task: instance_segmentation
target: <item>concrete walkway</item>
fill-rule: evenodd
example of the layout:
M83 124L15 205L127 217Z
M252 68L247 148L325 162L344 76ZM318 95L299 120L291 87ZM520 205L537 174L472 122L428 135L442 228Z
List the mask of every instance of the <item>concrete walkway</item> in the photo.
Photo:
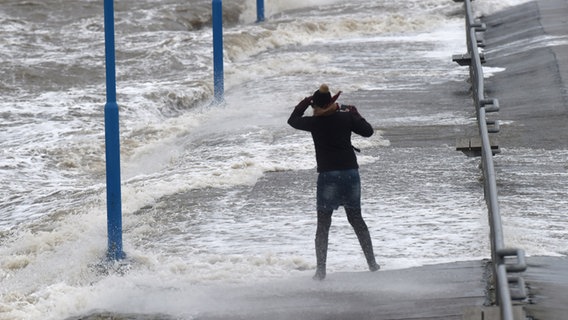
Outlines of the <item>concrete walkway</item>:
M319 320L352 319L356 320L377 319L420 319L461 320L468 310L482 308L486 300L486 261L466 261L397 270L370 272L330 273L324 281L313 281L310 274L302 277L250 284L222 285L199 289L202 302L191 315L182 315L182 319L211 320L215 319L232 320L242 319L253 320L285 320L300 319ZM96 313L67 320L148 319L181 319L174 316L138 314Z
M400 270L370 272L330 274L324 282L315 282L310 278L264 284L259 286L238 289L238 297L225 297L240 308L233 308L222 314L216 312L199 316L198 319L336 319L461 319L467 308L484 305L485 300L484 263L477 261L445 264Z
M568 257L532 257L528 259L528 270L524 273L524 277L529 293L529 300L524 305L526 314L536 320L563 320L568 319Z
M169 320L178 319L209 320L293 320L303 319L308 320L408 320L412 319L461 320L499 320L499 308L489 306L487 279L490 265L485 261L464 261L397 270L380 271L376 272L332 273L322 282L312 280L310 276L244 285L223 285L201 289L202 304L190 314L177 316L154 314L120 314L95 311L91 314L66 320ZM568 313L568 257L528 257L529 268L523 275L528 288L529 298L516 304L515 310L520 316L515 320L566 320Z
M566 127L568 120L568 19L568 2L564 0L541 0L527 3L513 9L506 10L482 19L488 29L484 34L486 42L486 66L492 67L505 68L505 71L497 73L485 81L486 96L499 99L501 107L499 118L504 121L512 121L512 123L504 126L499 135L500 144L512 148L568 149L568 131Z

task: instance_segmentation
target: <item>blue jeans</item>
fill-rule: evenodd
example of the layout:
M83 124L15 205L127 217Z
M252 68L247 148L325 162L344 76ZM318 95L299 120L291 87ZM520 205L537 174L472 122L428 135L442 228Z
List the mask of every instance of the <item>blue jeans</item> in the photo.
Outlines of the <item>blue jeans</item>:
M360 203L361 190L360 183L360 178L358 169L349 169L347 170L329 171L319 173L317 183L317 209L319 210L330 211L338 209L339 206L343 206L346 208L360 209Z

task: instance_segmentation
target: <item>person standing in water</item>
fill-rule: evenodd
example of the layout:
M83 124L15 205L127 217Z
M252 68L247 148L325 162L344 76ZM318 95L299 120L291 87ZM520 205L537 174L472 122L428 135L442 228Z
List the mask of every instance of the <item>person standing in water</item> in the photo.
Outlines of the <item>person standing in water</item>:
M343 205L348 219L356 234L366 259L370 271L376 271L381 268L376 262L371 238L366 224L361 214L360 198L361 194L360 179L355 151L350 139L352 131L364 137L370 137L374 132L372 126L362 117L354 106L340 105L335 102L341 93L341 91L332 97L327 84L322 84L319 89L315 91L313 95L302 100L294 109L288 120L289 125L297 129L311 132L315 147L318 177L317 184L317 226L315 240L317 267L314 280L323 280L326 276L326 263L329 233L333 211ZM303 116L309 106L313 106L313 116Z

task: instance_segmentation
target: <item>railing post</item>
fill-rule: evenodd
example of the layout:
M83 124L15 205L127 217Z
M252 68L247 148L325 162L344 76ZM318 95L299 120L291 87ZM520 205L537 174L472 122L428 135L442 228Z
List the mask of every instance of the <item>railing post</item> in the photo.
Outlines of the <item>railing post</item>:
M221 103L224 99L224 81L223 58L223 28L222 5L222 0L213 0L212 3L213 43L214 83L214 99L215 103Z
M264 0L257 0L257 23L265 20L264 11Z
M113 0L104 0L105 49L107 101L104 108L105 128L106 177L107 189L107 219L108 247L107 258L111 260L116 260L123 259L125 255L122 249L122 224L120 166L120 157L119 112L116 100L115 52L114 39L114 15Z

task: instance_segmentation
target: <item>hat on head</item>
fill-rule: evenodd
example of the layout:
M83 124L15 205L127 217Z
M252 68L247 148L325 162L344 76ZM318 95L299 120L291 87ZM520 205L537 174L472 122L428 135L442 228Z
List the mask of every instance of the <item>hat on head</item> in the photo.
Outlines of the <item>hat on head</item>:
M327 84L322 84L319 89L315 91L312 98L314 106L323 107L324 107L331 103L331 101L332 97Z

